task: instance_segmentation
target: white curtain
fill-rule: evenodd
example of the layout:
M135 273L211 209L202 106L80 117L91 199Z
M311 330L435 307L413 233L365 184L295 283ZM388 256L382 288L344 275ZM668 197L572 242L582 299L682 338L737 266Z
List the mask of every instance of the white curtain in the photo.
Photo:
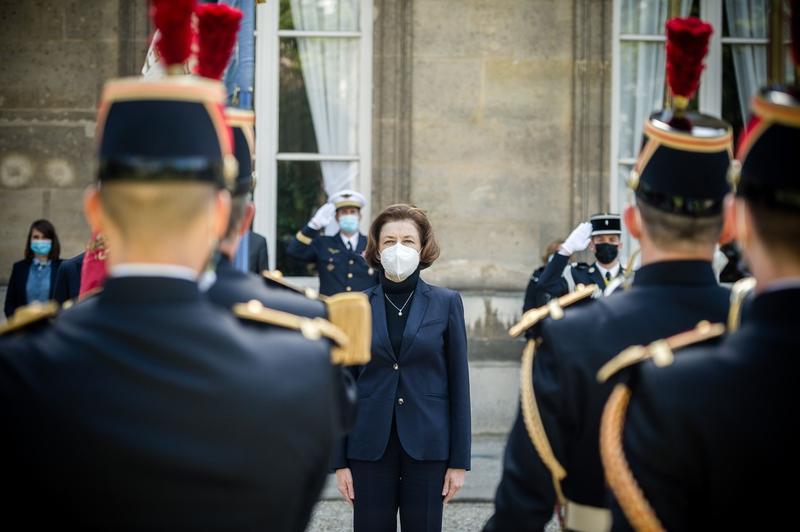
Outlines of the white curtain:
M302 37L297 39L303 75L311 112L318 147L320 154L350 155L358 153L358 85L360 44L357 38L332 37L328 38ZM359 26L359 0L291 0L292 18L295 30L324 31L357 31ZM321 162L325 193L329 196L339 191L355 187L358 170L358 162ZM339 230L334 224L325 231L330 234Z
M733 44L731 50L733 59L741 113L745 120L749 113L749 104L750 100L760 87L766 83L767 63L767 51L765 45ZM730 37L757 38L767 38L768 27L767 0L727 0L725 6Z

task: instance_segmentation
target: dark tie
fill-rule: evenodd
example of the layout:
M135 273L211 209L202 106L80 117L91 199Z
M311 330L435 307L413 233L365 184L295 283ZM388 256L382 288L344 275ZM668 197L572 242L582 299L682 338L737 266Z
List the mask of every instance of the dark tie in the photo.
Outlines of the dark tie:
M352 251L353 250L351 242L348 240L346 243L346 244L348 251Z
M605 277L606 283L610 282L611 278L611 275L609 271L608 270L605 274Z

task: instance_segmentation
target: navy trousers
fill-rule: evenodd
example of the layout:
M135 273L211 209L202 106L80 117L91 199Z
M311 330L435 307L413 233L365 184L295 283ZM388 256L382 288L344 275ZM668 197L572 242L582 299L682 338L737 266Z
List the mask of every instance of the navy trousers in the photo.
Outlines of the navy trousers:
M400 442L393 422L389 441L383 457L376 461L349 460L349 466L352 472L355 495L354 508L354 532L397 532L397 514L399 508L401 532L440 532L442 524L443 500L442 491L447 465L447 461L416 461L404 451Z

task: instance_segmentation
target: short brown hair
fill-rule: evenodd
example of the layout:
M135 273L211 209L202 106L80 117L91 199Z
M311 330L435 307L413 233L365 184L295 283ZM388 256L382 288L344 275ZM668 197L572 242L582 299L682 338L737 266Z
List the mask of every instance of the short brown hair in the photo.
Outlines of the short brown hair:
M798 246L800 239L800 212L767 205L757 202L745 200L752 214L751 219L755 232L765 245L772 257L781 256L800 264L800 250Z
M420 270L429 267L439 257L440 249L433 232L432 226L425 212L415 206L406 204L395 204L384 209L374 220L370 226L367 245L364 257L369 265L377 269L382 269L379 257L379 237L382 227L389 222L408 220L412 221L419 231L421 247L420 256Z
M694 217L665 212L645 203L640 201L637 205L648 233L655 244L661 249L669 249L681 244L698 245L713 245L718 241L723 227L722 213L710 216L700 217Z

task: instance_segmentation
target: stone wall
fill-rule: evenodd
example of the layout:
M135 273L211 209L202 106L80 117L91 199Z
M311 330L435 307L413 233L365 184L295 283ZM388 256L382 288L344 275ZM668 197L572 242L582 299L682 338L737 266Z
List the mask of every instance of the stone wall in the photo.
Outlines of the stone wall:
M80 252L89 235L83 216L81 201L83 190L93 177L95 110L104 79L138 73L145 53L148 31L145 0L65 0L56 2L44 0L0 0L0 47L3 51L3 67L0 71L0 284L6 283L13 262L21 259L28 226L37 218L49 218L55 225L62 244L62 256L67 257Z

